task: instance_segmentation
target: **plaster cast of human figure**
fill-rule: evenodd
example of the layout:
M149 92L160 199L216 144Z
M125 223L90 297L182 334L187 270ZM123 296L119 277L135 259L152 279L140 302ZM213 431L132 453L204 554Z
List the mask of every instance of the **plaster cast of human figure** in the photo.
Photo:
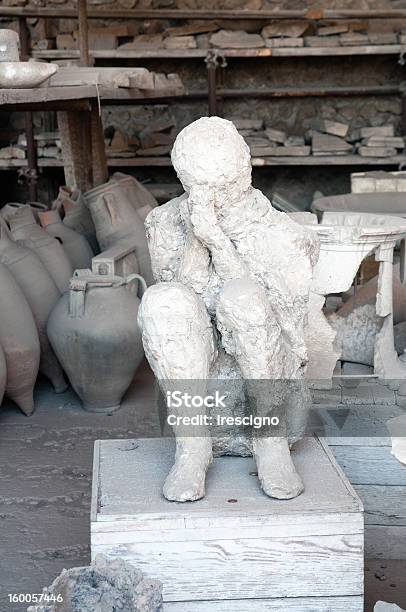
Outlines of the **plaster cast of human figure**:
M268 199L251 185L251 164L249 148L232 123L217 117L204 117L186 127L177 137L172 153L172 162L185 191L183 195L153 210L147 217L146 228L156 284L148 289L142 300L139 317L146 355L162 389L173 389L177 379L195 381L196 391L204 396L207 381L223 369L233 376L245 379L248 401L255 401L257 414L267 414L285 401L292 413L276 437L271 431L253 435L252 447L262 488L268 496L285 499L295 497L303 491L303 485L291 459L289 443L301 436L309 400L308 391L302 383L307 359L304 333L312 271L318 257L319 247L316 235L272 208ZM176 451L175 463L165 482L164 495L168 500L191 501L204 497L206 471L212 460L212 441L209 428L204 425L194 427L193 431L181 423L175 427ZM255 383L259 380L275 380L274 392L271 397ZM286 379L294 383L287 395L283 383Z

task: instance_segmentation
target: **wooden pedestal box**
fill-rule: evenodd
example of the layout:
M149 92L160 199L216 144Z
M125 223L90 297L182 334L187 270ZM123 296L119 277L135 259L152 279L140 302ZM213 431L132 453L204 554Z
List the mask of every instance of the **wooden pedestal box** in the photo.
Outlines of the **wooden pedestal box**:
M136 565L147 575L163 581L164 612L257 612L289 610L297 612L363 612L363 543L364 533L362 504L327 447L315 438L306 438L297 444L294 451L294 461L305 483L305 492L296 499L283 501L268 498L260 489L254 461L248 458L226 457L215 459L207 477L205 499L185 504L169 502L162 497L162 485L174 459L174 439L149 439L97 441L95 445L91 526L92 557L101 552L112 558L120 557Z

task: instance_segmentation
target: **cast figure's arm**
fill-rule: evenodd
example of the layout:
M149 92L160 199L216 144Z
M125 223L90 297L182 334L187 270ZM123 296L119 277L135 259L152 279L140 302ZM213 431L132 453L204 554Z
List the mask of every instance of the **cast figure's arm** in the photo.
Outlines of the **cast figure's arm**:
M198 293L202 292L208 281L209 275L209 252L192 232L190 221L182 215L182 208L187 196L183 195L170 201L163 205L154 209L148 216L145 222L146 232L154 277L157 282L179 281L192 288Z
M211 261L217 274L223 282L243 277L248 275L248 268L238 254L231 240L226 235L221 228L217 220L214 208L214 203L208 190L204 187L194 187L190 192L184 214L189 216L192 230L194 235L200 243L204 245L209 252L211 257Z
M145 221L145 226L153 273L154 277L157 282L176 281L185 244L185 232L182 225L182 221L179 210L179 202L185 196L181 196L172 200L161 206L155 208L150 212Z

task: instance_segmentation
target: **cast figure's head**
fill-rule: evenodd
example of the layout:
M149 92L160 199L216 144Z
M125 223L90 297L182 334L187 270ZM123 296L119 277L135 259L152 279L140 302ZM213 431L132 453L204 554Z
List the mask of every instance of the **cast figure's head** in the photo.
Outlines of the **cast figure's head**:
M251 187L251 158L249 148L232 122L218 117L203 117L185 127L178 135L173 146L171 157L173 165L184 188L188 194L193 187L205 186L217 191L230 193L230 197L239 197Z

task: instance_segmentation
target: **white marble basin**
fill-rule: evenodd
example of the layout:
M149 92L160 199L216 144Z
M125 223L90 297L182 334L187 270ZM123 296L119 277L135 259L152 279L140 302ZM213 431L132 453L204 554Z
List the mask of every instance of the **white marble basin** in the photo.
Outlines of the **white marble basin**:
M328 212L323 214L322 222L318 224L307 224L307 228L317 232L321 246L320 257L314 274L314 290L320 294L337 293L348 290L363 259L377 248L387 246L394 246L396 241L404 237L406 233L406 219L392 216L369 213Z
M0 62L0 88L9 89L24 89L36 87L48 79L57 72L58 66L55 64L36 62Z

